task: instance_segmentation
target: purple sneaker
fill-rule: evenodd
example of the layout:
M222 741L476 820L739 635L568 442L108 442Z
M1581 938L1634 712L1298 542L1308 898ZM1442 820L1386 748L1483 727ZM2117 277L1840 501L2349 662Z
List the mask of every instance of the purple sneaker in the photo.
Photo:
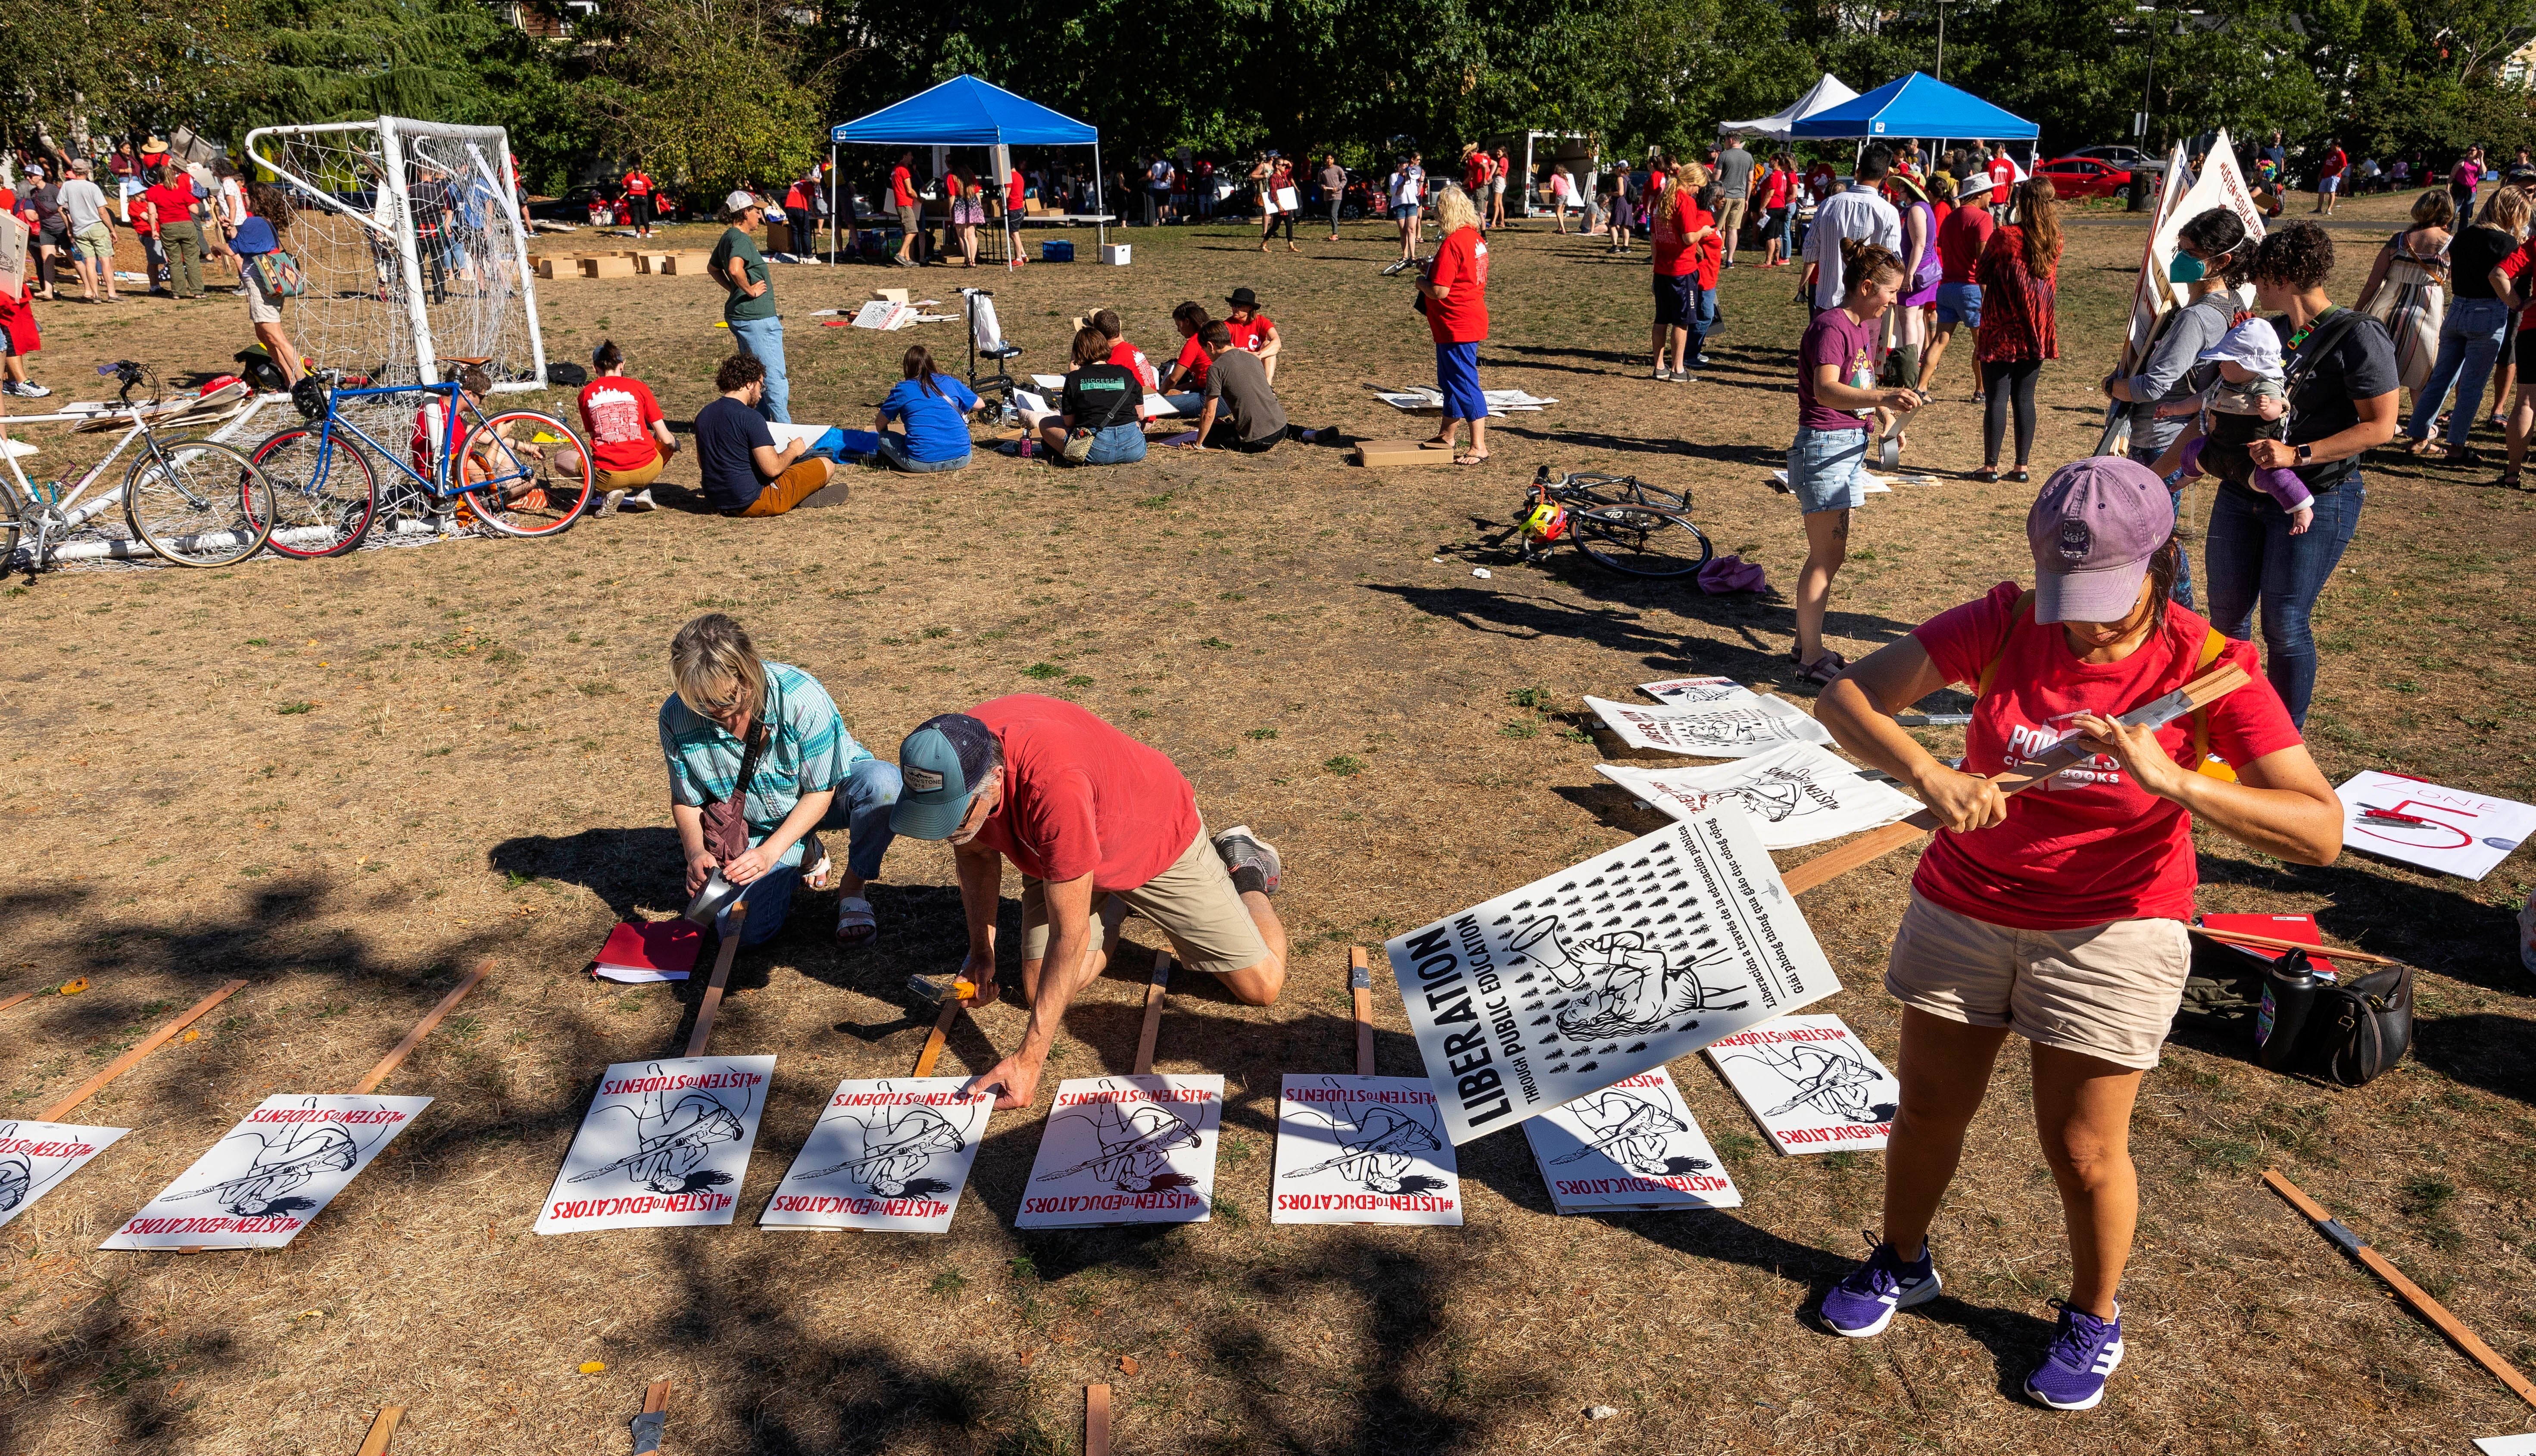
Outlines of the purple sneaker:
M2123 1359L2119 1304L2114 1319L2104 1320L2054 1299L2060 1312L2058 1330L2042 1363L2024 1384L2026 1394L2052 1409L2067 1411L2088 1410L2101 1403L2107 1379Z
M1827 1292L1821 1305L1821 1322L1835 1334L1863 1339L1882 1333L1897 1309L1924 1303L1937 1297L1942 1284L1934 1267L1934 1254L1926 1245L1918 1261L1901 1262L1892 1246L1870 1236L1871 1256Z

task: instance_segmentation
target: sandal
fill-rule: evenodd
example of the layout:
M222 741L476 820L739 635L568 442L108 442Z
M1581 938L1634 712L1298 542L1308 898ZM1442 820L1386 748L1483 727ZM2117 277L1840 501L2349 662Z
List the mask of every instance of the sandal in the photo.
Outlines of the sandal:
M2521 471L2517 469L2504 469L2490 485L2495 488L2506 488L2515 489L2520 488Z
M1439 438L1420 441L1420 448L1433 450L1455 450L1458 446L1458 439L1450 438Z
M1490 453L1483 453L1475 455L1465 453L1456 455L1451 463L1457 467L1474 467L1483 466L1489 462L1491 457Z
M1811 685L1817 689L1827 686L1849 666L1843 655L1827 649L1821 657L1799 667L1796 676L1800 683Z
M869 902L860 896L840 898L836 936L839 945L851 948L870 946L877 938L876 920Z

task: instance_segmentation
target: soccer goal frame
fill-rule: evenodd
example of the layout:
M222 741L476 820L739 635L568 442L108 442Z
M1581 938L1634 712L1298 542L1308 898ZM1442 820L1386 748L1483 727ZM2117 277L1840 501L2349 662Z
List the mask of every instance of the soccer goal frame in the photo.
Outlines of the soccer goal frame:
M528 244L505 128L463 126L383 115L372 120L256 128L246 135L245 150L254 164L288 188L295 209L315 209L357 225L368 249L364 267L330 259L335 275L320 297L320 266L285 240L310 279L308 293L285 301L295 345L320 367L356 367L380 383L442 383L445 359L489 358L497 392L527 392L547 387L547 370ZM525 339L512 339L501 313L515 287ZM303 153L324 158L332 151L336 175L308 175ZM375 311L387 327L346 325L329 313L367 316ZM451 275L463 282L467 305L451 305ZM380 336L348 343L337 336L365 327ZM327 357L351 347L378 357ZM364 149L354 133L374 136L374 152Z

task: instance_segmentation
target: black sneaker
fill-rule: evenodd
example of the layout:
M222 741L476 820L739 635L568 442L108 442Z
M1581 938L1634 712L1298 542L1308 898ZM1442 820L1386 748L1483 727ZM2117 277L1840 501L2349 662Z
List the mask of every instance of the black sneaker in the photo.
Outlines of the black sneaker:
M1258 870L1261 876L1263 893L1274 896L1281 883L1282 859L1274 846L1258 840L1247 825L1238 825L1214 837L1213 846L1230 871L1248 867Z

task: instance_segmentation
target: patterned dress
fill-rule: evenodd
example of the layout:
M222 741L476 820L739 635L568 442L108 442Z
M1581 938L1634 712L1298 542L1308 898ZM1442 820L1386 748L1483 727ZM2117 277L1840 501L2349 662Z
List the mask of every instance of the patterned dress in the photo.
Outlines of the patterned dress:
M1982 287L1983 316L1977 339L1977 359L1982 362L2057 359L2056 268L2038 278L2028 270L2024 248L2025 228L2015 223L1997 227L1976 266L1975 278Z
M2384 277L2366 313L2383 323L2394 342L2399 382L2403 390L2418 391L2427 383L2437 356L2444 315L2444 299L2449 274L2445 243L2434 251L2421 245L2422 231L2409 230L2395 235L2386 246L2390 251Z

